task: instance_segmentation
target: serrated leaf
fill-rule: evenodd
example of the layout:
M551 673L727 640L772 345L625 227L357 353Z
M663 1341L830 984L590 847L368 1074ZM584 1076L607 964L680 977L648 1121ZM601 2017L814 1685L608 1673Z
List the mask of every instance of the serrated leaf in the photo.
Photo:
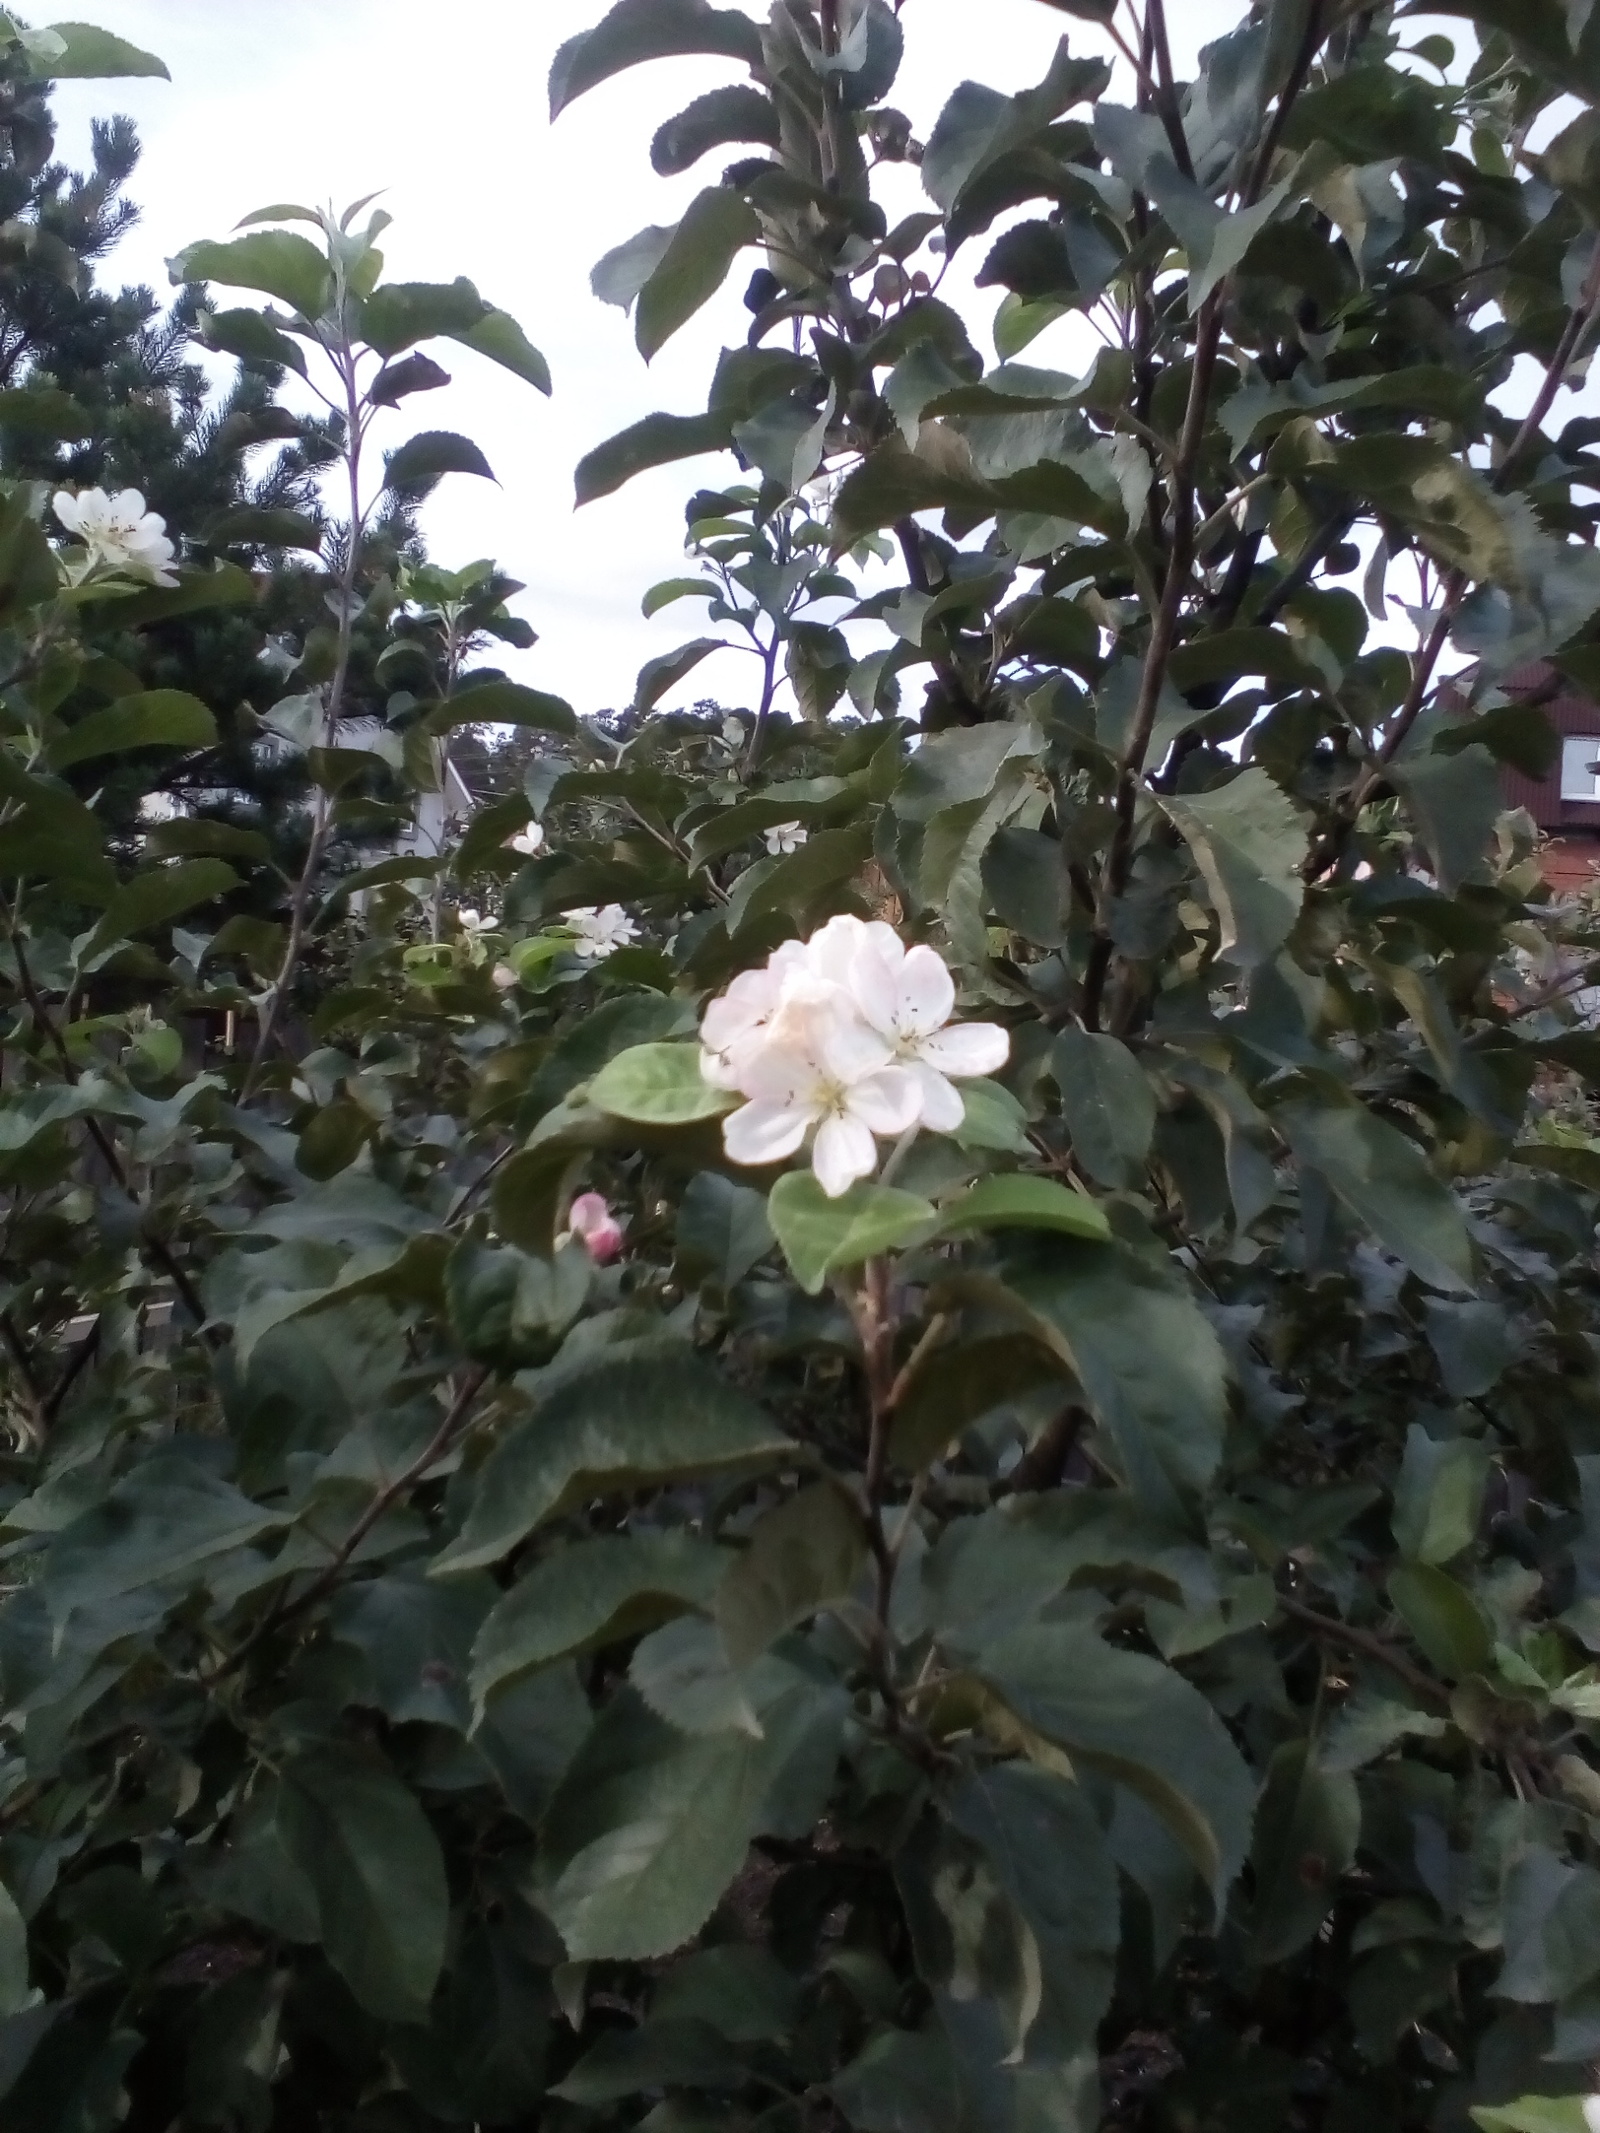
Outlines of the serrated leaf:
M711 654L723 649L722 640L704 638L690 642L670 653L652 659L639 671L632 709L640 713L653 709L663 697Z
M820 1294L830 1273L844 1270L931 1234L938 1219L933 1204L915 1195L867 1181L859 1182L838 1198L829 1198L811 1170L789 1172L776 1182L768 1199L768 1218L793 1275L808 1295Z
M1013 1334L954 1347L936 1347L914 1374L894 1412L890 1442L890 1458L900 1470L915 1473L943 1457L972 1424L988 1414L1053 1382L1061 1386L1063 1401L1070 1396L1070 1385L1059 1361L1042 1346Z
M480 325L488 309L473 283L462 277L451 284L387 283L367 297L361 309L361 330L369 345L388 362L425 339L442 336L459 337Z
M1449 1293L1469 1293L1473 1286L1472 1250L1463 1212L1454 1194L1432 1171L1421 1149L1395 1127L1355 1102L1322 1104L1305 1101L1282 1107L1271 1116L1299 1160L1322 1175L1335 1195L1420 1279Z
M588 1102L594 1110L638 1124L665 1127L686 1125L724 1115L742 1101L736 1094L714 1088L702 1075L699 1046L691 1043L653 1043L631 1047L608 1062L588 1087Z
M1008 1292L1026 1306L1039 1337L1075 1372L1091 1408L1113 1437L1130 1484L1153 1510L1171 1510L1174 1487L1201 1488L1213 1477L1221 1451L1227 1411L1225 1361L1218 1339L1176 1273L1143 1259L1122 1246L1060 1245L1007 1267Z
M1143 1181L1158 1111L1154 1091L1133 1053L1116 1038L1068 1026L1058 1036L1051 1052L1051 1069L1061 1097L1062 1111L1076 1160L1094 1181L1114 1190L1135 1189Z
M749 17L734 9L717 9L704 0L619 0L596 27L569 40L557 51L549 81L550 112L553 120L579 96L627 68L659 58L704 55L745 59L753 68L761 65L761 34Z
M392 490L413 491L427 487L448 474L459 473L495 481L492 468L480 448L470 440L453 432L424 432L408 440L387 459L385 485Z
M477 323L468 329L451 333L449 337L528 383L547 396L552 393L553 387L547 359L531 342L517 320L507 312L491 306Z
M1253 1880L1252 1955L1260 1963L1281 1962L1312 1941L1338 1896L1340 1878L1354 1864L1361 1827L1361 1799L1353 1776L1329 1771L1306 1742L1288 1742L1274 1752L1257 1812L1252 1857Z
M715 1617L729 1661L736 1670L748 1666L784 1633L852 1592L866 1559L866 1537L859 1510L833 1484L817 1483L806 1487L756 1522L744 1553L730 1569L716 1596Z
M479 1705L511 1680L569 1657L636 1638L687 1610L708 1608L733 1559L729 1553L677 1533L605 1536L567 1546L541 1560L494 1606L477 1635L472 1654L472 1694Z
M1220 953L1247 970L1274 956L1293 929L1305 896L1300 869L1307 850L1307 831L1298 810L1262 767L1251 766L1223 787L1205 793L1163 797L1161 803L1195 856L1221 925Z
M30 49L30 72L38 80L69 80L149 77L172 80L167 65L158 57L95 25L70 20L49 25L44 35L61 41L61 50L48 53Z
M254 364L291 369L303 377L307 375L306 358L297 341L274 326L261 312L240 308L218 313L202 312L199 324L199 336L205 346Z
M953 1235L972 1230L1044 1229L1095 1241L1110 1241L1111 1230L1104 1214L1094 1201L1047 1178L1020 1174L1007 1174L985 1177L939 1211L937 1235Z
M1486 1616L1464 1587L1438 1567L1421 1564L1400 1564L1391 1571L1388 1582L1389 1598L1430 1663L1447 1678L1455 1681L1486 1670L1492 1661L1493 1637Z
M58 769L109 754L155 746L203 749L216 745L217 729L213 714L197 698L178 690L156 690L119 700L79 720L51 743L47 754L52 768Z
M546 731L573 738L578 730L577 715L569 704L557 697L510 681L491 681L464 687L448 699L442 709L451 726L466 724L503 725Z
M658 175L675 176L684 173L712 149L734 143L762 144L776 149L780 138L779 116L771 99L753 87L737 84L717 88L700 97L658 130L651 145L651 162Z
M84 967L117 942L166 923L239 887L239 877L220 859L197 859L153 867L135 875L118 889L80 951L79 964Z
M1491 1464L1488 1446L1468 1436L1436 1441L1420 1423L1412 1423L1407 1433L1405 1454L1395 1489L1393 1520L1395 1540L1406 1560L1441 1566L1464 1552L1476 1537Z
M648 362L685 323L721 288L738 252L760 239L760 223L743 197L726 186L703 189L676 227L661 258L639 291L635 320L635 339L640 352Z
M748 1396L736 1390L720 1373L679 1347L663 1343L648 1354L600 1355L562 1380L532 1415L503 1435L478 1474L472 1504L460 1536L435 1560L434 1574L460 1573L496 1562L539 1526L575 1504L612 1492L636 1494L697 1476L752 1474L797 1461L797 1448Z
M284 1769L276 1824L288 1855L315 1890L325 1952L363 2006L382 2019L414 2022L423 2017L443 1965L450 1894L438 1841L413 1792L383 1762L346 1750L324 1748L293 1758Z
M1126 1785L1150 1805L1189 1855L1220 1907L1248 1849L1256 1793L1252 1776L1210 1704L1177 1673L1142 1654L1113 1648L1085 1628L1041 1624L1015 1633L984 1649L975 1670L1018 1719L1039 1736Z
M663 413L649 415L584 456L577 465L575 480L577 505L581 506L617 491L637 474L661 466L727 448L731 441L731 417L720 411L698 416L681 417Z
M211 282L257 290L287 305L295 313L313 322L321 316L331 298L332 278L326 257L318 247L299 235L284 231L260 231L226 242L203 241L189 247L169 263L175 283Z
M707 1271L722 1289L731 1291L773 1247L775 1241L768 1216L766 1196L753 1188L740 1185L717 1172L700 1172L685 1190L679 1209L676 1234L678 1262L693 1276Z

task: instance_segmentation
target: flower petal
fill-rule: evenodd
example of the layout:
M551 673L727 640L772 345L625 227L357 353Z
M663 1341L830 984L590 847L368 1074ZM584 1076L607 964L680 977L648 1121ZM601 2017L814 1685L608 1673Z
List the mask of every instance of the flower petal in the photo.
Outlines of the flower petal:
M871 1175L877 1164L877 1149L871 1130L851 1116L835 1114L825 1120L818 1130L813 1150L813 1168L825 1194L831 1198L839 1198L858 1179Z
M730 1160L745 1166L763 1167L785 1159L797 1151L817 1113L815 1108L798 1103L787 1104L763 1100L749 1103L723 1121L724 1148Z
M848 1088L864 1077L886 1067L893 1057L889 1040L849 1010L849 1004L842 1002L818 1015L817 1032L819 1056L828 1073L841 1085Z
M921 1095L921 1120L924 1127L933 1132L946 1134L958 1131L965 1121L965 1107L962 1097L951 1081L928 1065L919 1061L913 1068Z
M949 1019L955 1004L955 983L945 963L932 948L918 945L907 952L898 974L895 1020L901 1036L923 1038L940 1029Z
M918 1060L940 1073L956 1078L978 1077L994 1073L1005 1065L1010 1055L1010 1036L1002 1026L991 1023L953 1024L925 1038L917 1047Z
M872 1132L887 1137L895 1137L909 1130L922 1117L923 1091L918 1076L904 1067L888 1066L859 1080L847 1091L845 1103L847 1114Z

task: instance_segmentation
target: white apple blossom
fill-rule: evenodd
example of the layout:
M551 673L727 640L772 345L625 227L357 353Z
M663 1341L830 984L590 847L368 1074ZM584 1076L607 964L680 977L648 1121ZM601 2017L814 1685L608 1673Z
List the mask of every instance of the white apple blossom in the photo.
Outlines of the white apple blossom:
M514 967L506 963L498 963L492 969L491 978L494 985L499 991L508 992L516 988L520 982L518 974Z
M924 945L906 949L890 927L874 924L858 950L852 968L851 991L864 1020L894 1047L894 1057L917 1075L923 1096L922 1123L935 1132L955 1132L964 1120L965 1106L953 1080L991 1075L1004 1065L1009 1055L1009 1035L999 1024L980 1022L952 1024L955 990L951 973L934 950Z
M762 968L741 973L707 1009L701 1025L701 1071L709 1084L744 1095L746 1103L724 1120L724 1143L731 1160L757 1167L794 1155L814 1128L812 1164L824 1191L835 1198L877 1168L876 1137L897 1137L921 1125L942 1133L957 1130L966 1112L951 1079L987 1074L1004 1064L1010 1046L1006 1032L995 1024L950 1024L956 989L948 969L932 948L906 949L889 926L840 915L804 943L785 942Z
M463 932L474 938L495 931L499 920L491 913L482 913L472 907L464 907L457 910L457 920Z
M176 552L161 516L147 510L143 494L130 488L112 496L97 487L74 495L64 490L53 497L55 515L66 531L83 542L87 552L86 563L73 574L79 581L98 569L170 590L179 583L172 570Z
M776 857L791 855L808 842L809 833L797 819L771 826L765 832L765 841L769 855Z
M1600 2094L1594 2094L1582 2098L1582 2113L1589 2133L1600 2133Z
M583 960L602 961L639 938L639 927L619 904L602 907L578 907L564 913L564 923L573 935L573 951Z
M531 823L508 840L508 848L527 857L536 856L546 845L546 835L539 823Z

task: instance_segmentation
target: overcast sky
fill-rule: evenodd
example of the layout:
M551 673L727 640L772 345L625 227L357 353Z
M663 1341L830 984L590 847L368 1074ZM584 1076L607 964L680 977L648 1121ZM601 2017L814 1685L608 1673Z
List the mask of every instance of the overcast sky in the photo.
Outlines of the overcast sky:
M276 200L345 203L379 188L397 223L384 240L391 275L410 280L470 276L490 300L513 312L552 363L553 401L464 351L448 351L455 384L396 415L387 444L414 428L451 427L475 436L487 451L500 485L451 476L427 509L432 554L450 567L489 555L528 586L518 604L541 637L518 671L587 711L627 702L640 664L697 632L705 611L684 605L644 623L638 600L651 583L682 571L683 501L723 461L692 462L639 478L619 495L573 512L572 467L589 448L652 410L701 411L718 347L745 337L744 273L646 368L634 349L630 321L592 297L588 272L601 254L648 223L669 223L722 165L715 154L697 172L666 182L650 170L647 145L656 126L709 86L742 74L731 62L676 60L635 69L584 97L551 127L545 84L555 47L602 15L608 0L224 0L80 0L81 14L163 56L173 80L64 85L57 93L64 156L82 157L90 115L124 109L138 121L146 153L131 190L145 212L108 272L167 291L166 258L199 237L223 237L241 216ZM894 95L924 137L955 83L973 77L1010 91L1039 80L1064 29L1078 51L1099 49L1099 32L1035 0L903 0L908 60ZM1171 9L1179 73L1190 72L1195 51L1242 15L1242 0L1185 0ZM749 701L748 660L724 653L698 669L676 697ZM951 277L955 296L985 350L997 299ZM1037 342L1029 358L1074 367L1065 322ZM890 215L918 203L916 173L904 170ZM969 275L985 252L970 246Z

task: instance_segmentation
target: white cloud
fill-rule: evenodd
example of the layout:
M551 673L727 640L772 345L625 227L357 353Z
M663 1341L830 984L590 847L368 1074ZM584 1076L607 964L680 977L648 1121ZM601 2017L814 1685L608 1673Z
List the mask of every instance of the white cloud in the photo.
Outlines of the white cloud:
M541 634L526 677L590 710L628 700L638 666L686 636L682 610L644 623L637 603L648 585L681 569L682 503L718 461L663 469L574 514L571 471L583 452L653 409L700 410L718 347L745 336L741 277L646 368L634 350L628 321L593 298L587 281L594 259L647 223L672 222L706 173L663 182L649 166L653 130L706 86L738 75L730 63L678 59L642 68L602 86L549 125L544 85L555 47L605 12L595 0L273 0L92 0L83 13L164 57L174 81L68 85L57 91L64 155L83 157L90 115L126 109L138 120L146 151L132 188L145 216L107 270L166 291L165 257L272 201L347 202L381 186L397 224L386 239L391 274L422 280L465 274L519 319L550 360L557 390L551 403L465 351L448 363L457 383L423 403L411 426L461 428L486 447L501 486L452 477L428 508L430 547L447 566L490 554L529 586L518 605ZM895 95L924 135L956 80L971 73L1009 91L1039 78L1063 29L1088 50L1096 33L1035 0L904 0L909 59ZM729 652L704 664L676 696L749 701L748 662ZM1183 0L1178 64L1241 13L1231 0ZM964 305L981 339L995 310L994 292L978 292ZM917 200L914 172L901 175L907 209Z

